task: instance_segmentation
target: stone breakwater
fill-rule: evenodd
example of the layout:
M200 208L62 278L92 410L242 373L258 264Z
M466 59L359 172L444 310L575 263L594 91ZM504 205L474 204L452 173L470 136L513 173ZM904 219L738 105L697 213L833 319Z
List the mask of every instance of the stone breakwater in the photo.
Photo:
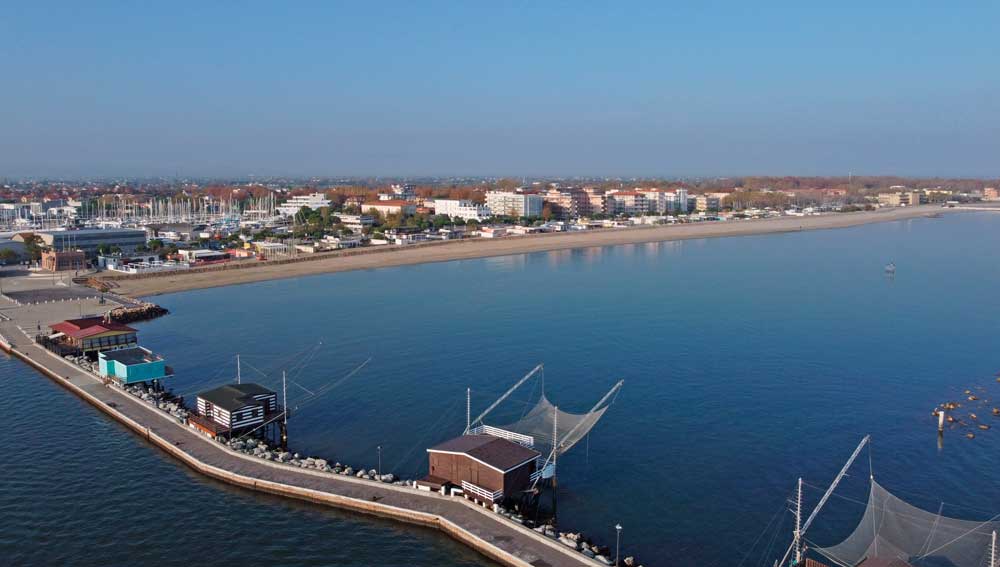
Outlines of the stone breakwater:
M136 305L116 307L109 312L109 317L114 321L126 324L135 322L148 320L163 316L169 313L167 309L155 304L147 302L143 302Z
M607 555L595 552L605 550L589 545L570 546L566 541L588 541L578 534L555 533L553 529L533 531L516 514L497 508L490 510L460 496L446 496L418 490L410 483L374 471L340 465L340 472L327 460L283 451L276 452L255 442L251 448L245 441L242 448L210 440L186 426L186 407L149 390L134 388L128 391L100 380L91 370L52 354L30 341L13 345L8 338L21 331L8 319L0 323L0 347L76 394L153 444L200 473L237 486L435 528L499 563L510 566L549 565L553 567L612 564Z

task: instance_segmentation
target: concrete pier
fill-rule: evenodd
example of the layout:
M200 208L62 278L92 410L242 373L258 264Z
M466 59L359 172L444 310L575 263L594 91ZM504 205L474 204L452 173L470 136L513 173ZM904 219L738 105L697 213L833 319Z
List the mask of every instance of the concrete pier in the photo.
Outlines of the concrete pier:
M592 566L601 564L555 541L459 497L449 497L404 487L283 465L235 452L179 423L172 416L116 388L105 385L95 376L41 348L32 341L38 326L80 316L101 313L109 308L93 298L22 306L5 297L0 298L0 348L28 364L191 468L210 477L245 488L425 526L439 530L495 561L513 567L537 566Z

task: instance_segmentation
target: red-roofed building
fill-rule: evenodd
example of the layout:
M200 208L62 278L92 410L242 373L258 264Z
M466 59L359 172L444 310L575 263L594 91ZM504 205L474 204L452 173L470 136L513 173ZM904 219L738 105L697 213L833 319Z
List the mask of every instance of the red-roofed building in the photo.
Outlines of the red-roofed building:
M95 353L102 351L137 346L137 331L129 326L99 317L84 318L68 320L50 325L52 333L46 338L50 341L78 351L82 354Z

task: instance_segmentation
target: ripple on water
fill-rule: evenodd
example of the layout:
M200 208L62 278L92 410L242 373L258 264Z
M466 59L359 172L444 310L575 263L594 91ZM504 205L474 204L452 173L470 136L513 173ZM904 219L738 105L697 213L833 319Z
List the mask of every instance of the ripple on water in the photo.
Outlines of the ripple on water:
M203 478L176 463L78 399L16 361L6 358L0 361L0 415L8 416L15 425L0 429L0 444L8 455L0 485L0 516L5 522L0 534L0 563L7 565L142 565L247 564L306 565L426 565L483 566L491 564L467 548L433 532L245 491Z

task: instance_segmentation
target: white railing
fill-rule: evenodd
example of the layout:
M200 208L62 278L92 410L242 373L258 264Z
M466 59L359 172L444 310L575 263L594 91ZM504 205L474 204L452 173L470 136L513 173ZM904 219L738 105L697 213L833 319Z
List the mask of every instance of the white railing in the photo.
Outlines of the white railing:
M483 500L487 500L492 503L502 499L503 495L503 491L491 491L466 481L462 481L461 486L463 491L467 494L477 496Z
M555 465L551 462L543 467L543 460L539 457L536 461L536 471L531 474L529 478L530 482L534 482L540 478L547 479L552 478L555 473Z
M534 448L534 437L521 434L500 428L486 425L480 425L470 430L469 434L477 435L482 434L498 437L509 440L529 448Z

